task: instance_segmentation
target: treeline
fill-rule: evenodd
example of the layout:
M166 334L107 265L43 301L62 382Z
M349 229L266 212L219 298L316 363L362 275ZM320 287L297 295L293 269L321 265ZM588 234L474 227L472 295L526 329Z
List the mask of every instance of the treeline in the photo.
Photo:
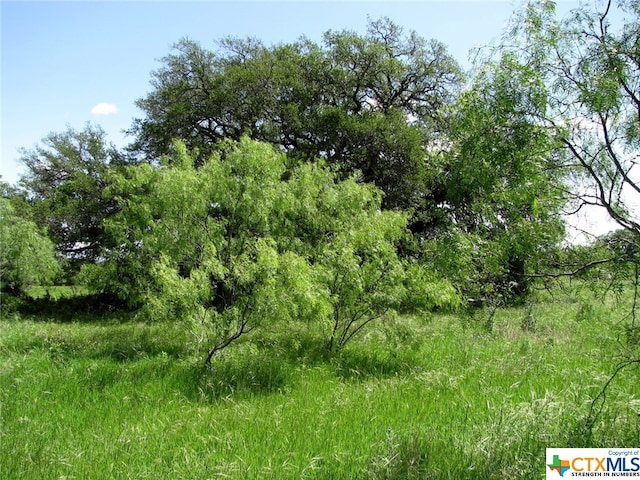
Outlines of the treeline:
M564 213L590 205L602 205L625 232L625 264L634 262L639 226L627 205L628 192L640 191L631 173L640 140L639 7L633 2L608 3L599 9L582 9L558 22L552 2L532 2L516 13L506 43L493 49L466 75L440 42L425 39L385 19L369 22L366 34L327 31L319 44L303 38L293 43L268 46L255 39L224 38L211 51L188 39L180 40L152 76L152 91L136 103L145 115L134 121L129 132L134 141L125 149L115 149L98 126L48 135L39 146L21 153L27 172L16 186L2 185L2 291L19 297L30 285L61 281L86 284L96 293L138 309L149 317L172 316L190 321L207 348L207 356L273 317L313 322L325 333L328 349L338 349L371 322L399 311L456 307L470 300L506 302L525 297L535 279L583 270L574 260L593 266L607 263L600 247L577 253L564 245ZM613 27L609 20L616 8L625 18Z

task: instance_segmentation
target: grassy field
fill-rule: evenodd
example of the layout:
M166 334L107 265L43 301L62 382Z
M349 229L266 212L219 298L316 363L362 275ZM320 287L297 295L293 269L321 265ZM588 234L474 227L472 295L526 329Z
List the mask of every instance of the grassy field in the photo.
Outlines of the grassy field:
M462 314L399 318L396 328L374 328L331 359L323 352L321 339L302 325L272 327L223 352L207 370L190 347L192 341L179 322L140 323L119 312L95 313L77 310L35 315L12 315L0 321L0 479L148 479L265 478L273 479L544 478L546 447L619 447L640 445L640 371L633 366L623 370L610 385L600 414L587 423L591 403L629 349L637 351L637 339L626 330L628 305L595 297L586 290L541 295L527 307Z

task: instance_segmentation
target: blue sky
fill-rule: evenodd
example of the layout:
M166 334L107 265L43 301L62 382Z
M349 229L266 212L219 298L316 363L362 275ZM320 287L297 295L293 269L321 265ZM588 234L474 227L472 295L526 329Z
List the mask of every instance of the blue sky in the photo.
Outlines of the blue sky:
M1 90L1 153L0 174L3 180L15 184L22 170L18 162L20 147L31 148L50 132L62 132L68 126L81 130L87 122L102 126L111 141L121 147L130 140L122 134L141 113L134 105L135 100L151 91L150 73L161 65L159 60L171 51L171 45L184 36L199 41L204 47L214 49L216 40L229 35L239 37L254 36L269 44L292 41L303 35L319 42L324 31L348 29L364 32L368 16L374 19L387 16L407 30L416 30L422 37L440 39L448 48L450 53L467 69L469 49L489 43L499 38L508 19L521 2L505 0L479 1L321 1L210 1L188 2L162 1L38 1L1 0L0 4ZM563 9L576 6L577 2L565 1L561 3Z

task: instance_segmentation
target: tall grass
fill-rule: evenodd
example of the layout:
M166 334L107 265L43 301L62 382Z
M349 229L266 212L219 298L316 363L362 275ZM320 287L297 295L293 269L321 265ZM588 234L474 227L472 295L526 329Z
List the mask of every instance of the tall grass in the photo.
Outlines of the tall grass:
M618 354L633 346L624 342L623 306L591 298L584 292L545 297L524 308L476 312L473 320L465 315L435 315L431 318L401 317L398 327L372 330L335 357L327 357L321 338L302 326L275 326L218 355L211 369L204 368L180 322L142 323L119 319L117 312L92 322L85 312L77 318L17 317L0 321L0 479L207 478L342 479L462 478L544 478L545 447L585 446L600 447L640 445L640 388L637 369L625 369L609 387L604 409L586 432L584 426L591 403L619 361ZM492 314L491 328L483 321Z

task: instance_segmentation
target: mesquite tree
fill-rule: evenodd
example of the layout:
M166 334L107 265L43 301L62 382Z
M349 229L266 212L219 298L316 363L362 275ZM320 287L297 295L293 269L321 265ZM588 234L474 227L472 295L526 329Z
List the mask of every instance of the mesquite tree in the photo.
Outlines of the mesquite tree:
M407 291L405 265L397 254L397 243L405 232L407 218L403 213L380 210L381 196L379 189L351 178L342 180L322 163L304 163L288 170L285 156L268 145L243 138L239 143L228 142L200 166L181 143L176 145L176 153L164 166L138 165L114 176L109 193L122 210L106 222L106 228L119 242L102 263L85 269L85 274L96 285L117 290L123 298L139 303L150 318L171 317L186 320L205 351L208 364L215 353L265 322L308 321L324 333L328 350L338 350L366 326L402 305ZM411 293L420 292L413 281Z
M531 2L514 22L514 27L509 36L509 43L500 50L516 57L529 68L535 70L546 87L544 107L525 112L554 134L558 144L554 166L563 169L572 181L563 193L571 201L575 211L590 205L602 207L617 225L631 232L637 237L640 233L640 220L636 206L640 198L640 178L637 170L640 142L640 8L637 2L608 0L590 8L584 7L575 11L566 19L556 20L553 2Z

